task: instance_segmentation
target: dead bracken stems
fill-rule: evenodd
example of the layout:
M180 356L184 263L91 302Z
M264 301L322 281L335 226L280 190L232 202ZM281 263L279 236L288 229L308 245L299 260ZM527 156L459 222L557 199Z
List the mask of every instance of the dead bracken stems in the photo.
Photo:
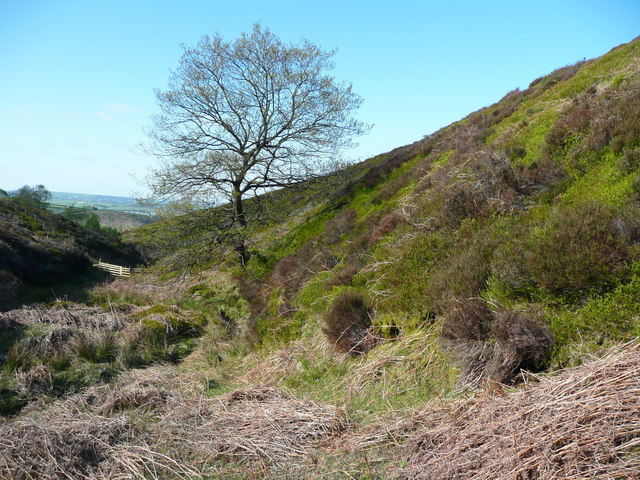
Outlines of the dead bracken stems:
M556 376L541 377L539 385L501 398L486 398L466 404L464 408L443 416L440 422L434 423L414 440L415 450L404 473L406 478L427 480L447 478L480 480L511 479L542 479L559 478L573 480L588 478L637 478L640 470L640 361L640 344L633 342L617 352L579 368L566 371Z

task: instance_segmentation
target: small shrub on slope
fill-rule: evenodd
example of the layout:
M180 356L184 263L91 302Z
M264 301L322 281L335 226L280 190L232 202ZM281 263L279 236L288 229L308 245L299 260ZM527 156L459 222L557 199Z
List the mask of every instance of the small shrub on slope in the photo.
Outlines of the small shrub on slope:
M615 154L620 154L626 149L632 149L638 146L638 138L640 134L640 119L637 113L640 108L640 96L633 89L619 90L615 89L600 95L594 95L592 91L587 91L566 110L547 134L544 151L547 156L560 159L566 157L569 164L583 170L587 162L597 159L597 154L609 146Z
M628 269L626 262L633 254L633 245L639 240L638 223L636 216L632 211L622 212L598 202L586 202L581 204L557 209L551 212L549 220L541 230L532 232L531 245L527 255L528 268L539 285L555 294L574 296L582 292L595 291L605 291L620 281Z
M460 383L464 385L477 386L485 379L503 383L511 381L521 369L536 369L541 366L548 350L554 343L554 338L548 326L535 313L510 310L491 312L483 299L473 298L465 301L460 301L442 318L441 334L458 358L461 369Z
M454 304L454 308L460 308L459 300L478 296L486 287L490 271L490 264L495 246L495 242L490 233L484 229L482 234L474 235L471 242L460 245L458 254L453 254L436 268L430 279L426 297L433 311L437 313L446 313Z
M324 234L323 239L325 243L330 245L339 242L342 237L352 231L354 228L357 215L356 211L350 208L346 208L330 220L326 222L324 229Z
M442 323L442 335L445 339L456 342L463 341L484 341L488 335L491 318L491 313L485 301L480 298L474 298L463 301L459 301L444 317Z
M554 343L554 338L548 326L536 315L512 310L508 310L495 314L491 327L491 335L495 342L493 348L493 355L486 368L485 376L495 381L503 382L512 378L519 369L535 370L541 366L548 350Z
M335 345L336 349L343 353L364 353L372 347L370 332L372 311L365 301L364 297L359 292L351 291L345 291L336 297L329 311L326 316L323 331L331 343Z

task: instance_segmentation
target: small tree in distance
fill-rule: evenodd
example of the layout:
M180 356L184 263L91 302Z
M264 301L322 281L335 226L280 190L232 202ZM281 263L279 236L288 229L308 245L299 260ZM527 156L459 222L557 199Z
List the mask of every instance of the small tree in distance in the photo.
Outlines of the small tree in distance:
M50 192L42 185L38 185L34 187L25 185L11 194L12 197L21 202L39 208L45 208L47 203L51 200L52 196Z
M276 35L256 24L250 34L245 33L233 42L226 42L218 35L203 37L195 48L185 48L178 67L171 75L168 90L155 92L162 113L153 118L148 151L161 158L160 167L151 170L146 182L154 199L172 200L197 206L226 204L228 213L222 216L211 233L215 241L233 236L236 250L244 264L249 257L245 244L244 230L253 220L242 201L268 190L297 184L330 171L338 151L353 146L352 138L365 132L368 127L351 116L362 102L350 86L338 82L326 72L334 67L330 59L336 51L325 51L305 40L298 45L286 45Z

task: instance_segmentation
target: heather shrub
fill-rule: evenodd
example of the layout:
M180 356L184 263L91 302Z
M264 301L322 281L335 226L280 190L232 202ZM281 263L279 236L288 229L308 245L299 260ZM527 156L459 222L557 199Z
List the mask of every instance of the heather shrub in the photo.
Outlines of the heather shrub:
M623 155L618 158L617 165L622 171L626 173L630 173L636 171L640 166L640 149L636 148L631 149L625 149Z
M449 348L455 353L461 369L460 383L469 386L478 386L485 379L503 383L512 381L521 369L535 370L541 367L545 361L547 352L554 342L554 338L549 328L541 319L540 315L512 310L491 311L485 300L477 297L457 302L441 319L441 334Z
M338 295L334 300L324 319L323 332L339 352L346 353L366 353L372 346L372 338L370 334L373 313L361 293L352 290L348 290Z
M500 214L511 213L522 208L520 188L516 174L508 158L502 153L480 151L468 154L473 156L455 176L453 181L440 190L441 206L438 215L438 223L443 226L457 227L464 218L484 216L495 213Z
M491 272L490 265L496 243L491 231L483 230L473 235L470 241L461 243L447 258L439 262L429 279L429 287L426 293L426 298L433 311L440 313L444 313L462 300L478 296L486 287L487 280Z
M509 289L509 290L518 294L525 294L535 287L536 283L530 270L527 261L527 254L529 246L529 231L524 224L516 224L510 228L506 229L492 256L490 264L491 275Z
M453 342L466 342L470 341L475 342L486 340L489 332L489 328L491 320L491 313L485 300L481 298L469 298L469 299L457 301L447 313L443 317L441 323L441 334L444 339Z
M544 156L524 167L520 168L517 173L518 183L522 191L528 194L534 194L546 190L550 187L557 184L567 177L566 171L561 162L555 160L548 156Z
M637 113L640 106L640 95L629 90L613 94L609 92L600 96L595 96L591 93L587 92L574 102L562 115L546 135L546 143L544 149L546 155L552 158L566 158L573 167L579 170L584 169L584 164L598 159L597 154L609 145L614 153L619 154L626 150L631 150L637 147L640 134L640 119Z
M355 225L355 222L357 215L356 211L351 208L348 208L343 210L333 218L326 222L324 229L324 242L327 244L335 244L345 235L352 231Z
M546 89L558 83L571 79L581 68L586 62L584 61L580 61L574 64L565 66L557 69L545 76L540 77L534 80L530 83L529 88L539 86L539 88Z
M405 221L405 219L399 211L395 210L390 213L384 216L373 231L369 240L369 245L374 245L379 242L382 238L396 229L399 225Z
M278 261L263 283L269 286L269 289L278 288L283 288L287 297L290 298L295 294L310 277L319 272L330 270L338 264L337 258L324 248L318 248L316 244L309 242L303 246L294 253L290 254Z
M331 286L350 285L357 274L359 273L363 266L363 261L359 255L353 255L348 257L343 265L332 272L333 276L329 284Z
M616 103L614 107L607 117L607 121L604 127L608 136L611 138L611 148L616 153L621 153L626 149L630 149L639 147L640 129L640 117L637 112L640 111L640 95L637 88L629 90L622 95L612 97L611 101Z
M549 219L539 230L535 230L529 235L530 246L526 254L528 270L539 285L553 293L571 296L590 291L605 291L620 281L627 271L626 261L632 256L632 247L639 239L637 210L623 212L598 202L593 201L559 208L551 211Z
M504 154L510 159L520 159L525 157L527 153L526 149L523 145L519 144L514 144L512 145L508 145L505 149Z
M543 365L549 348L553 345L555 341L550 329L539 316L533 314L511 310L495 313L491 328L491 336L494 342L492 355L486 366L485 377L498 382L504 383L510 381L521 369L530 370L537 370Z
M565 155L575 145L579 146L579 141L583 137L588 134L590 125L596 114L591 104L583 101L572 105L548 132L546 136L545 152L551 157L559 157Z

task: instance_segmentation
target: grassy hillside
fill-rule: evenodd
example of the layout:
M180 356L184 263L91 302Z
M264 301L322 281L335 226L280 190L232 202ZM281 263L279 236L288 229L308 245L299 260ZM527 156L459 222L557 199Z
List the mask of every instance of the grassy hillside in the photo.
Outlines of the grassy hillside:
M0 199L0 310L4 310L29 298L43 300L54 295L64 296L69 287L82 288L82 279L93 276L92 262L100 258L106 261L127 265L135 265L143 261L133 246L127 246L118 239L106 237L98 232L85 228L43 209L28 205L10 198ZM99 275L94 281L104 277Z
M455 357L462 376L447 373L434 379L406 378L415 400L451 386L453 377L474 386L487 379L509 382L521 367L544 369L578 364L584 356L609 344L638 336L638 290L640 123L638 41L618 47L602 58L562 68L533 82L527 90L510 92L499 102L413 144L382 155L351 169L351 180L323 198L311 194L286 213L287 222L264 228L253 237L256 254L244 272L212 260L207 265L217 270L216 281L198 286L203 292L215 292L220 277L236 283L252 314L234 320L250 325L248 334L265 355L296 343L314 345L327 331L348 332L351 319L331 319L331 309L344 295L356 298L369 312L359 330L375 337L366 343L373 362L380 351L388 355L404 350L403 342L416 335L428 343L438 361ZM307 362L339 377L345 372L342 361L334 366L331 354L319 360L313 347ZM314 372L288 372L283 382L303 388L321 388L323 383L303 380ZM388 372L403 376L405 368L418 373L411 361L391 364ZM377 398L375 381L359 393ZM326 378L329 396L335 378ZM152 228L155 241L163 226ZM403 402L403 395L394 395L394 401ZM367 361L357 356L351 362Z
M56 462L31 460L29 474L43 478L62 478L58 464L74 475L169 478L499 478L522 467L521 478L634 478L640 465L638 453L640 370L637 342L640 326L640 39L596 59L563 67L426 138L371 159L322 182L272 194L278 214L255 228L249 242L254 254L245 268L238 265L232 249L211 243L205 220L216 211L202 211L138 229L129 236L159 259L154 269L142 276L105 285L91 291L93 306L80 333L60 334L75 315L54 310L5 314L0 319L14 331L0 383L17 410L42 396L76 395L28 412L22 421L8 422L4 433L22 440L0 450L7 474L22 478L13 459L21 444L36 460L56 438L53 432L65 427L70 441L60 447ZM88 462L77 452L80 439L95 439ZM35 427L42 427L45 447L29 440ZM565 368L575 368L542 380L530 372L547 374ZM587 363L613 348L616 352L595 363ZM100 312L110 311L117 319L100 320ZM103 442L92 425L103 425Z

